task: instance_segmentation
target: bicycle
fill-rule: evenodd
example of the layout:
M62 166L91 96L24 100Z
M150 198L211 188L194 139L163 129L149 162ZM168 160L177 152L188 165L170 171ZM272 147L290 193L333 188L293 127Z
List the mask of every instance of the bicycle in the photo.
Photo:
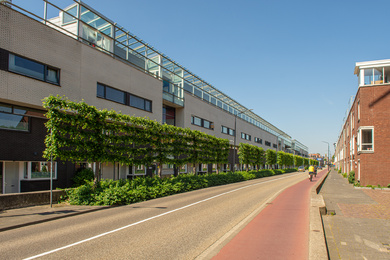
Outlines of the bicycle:
M315 172L309 172L309 177L310 181L312 181L314 173Z

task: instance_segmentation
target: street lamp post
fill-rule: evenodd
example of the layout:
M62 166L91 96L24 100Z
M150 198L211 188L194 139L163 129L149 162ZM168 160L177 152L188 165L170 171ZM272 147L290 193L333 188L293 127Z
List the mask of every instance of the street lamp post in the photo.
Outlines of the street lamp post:
M237 116L245 112L253 110L254 109L246 109L246 110L238 112L235 116L234 134L234 145L233 150L234 148L233 159L233 172L235 172L235 165L236 149L236 134L237 136L236 126Z
M329 160L329 143L325 141L323 141L321 142L327 143L328 147L328 153L327 157L328 169L328 171L330 166L329 163L330 163Z
M284 134L279 134L277 137L277 141L276 156L277 156L279 149L279 137ZM279 164L277 163L278 168L279 168Z

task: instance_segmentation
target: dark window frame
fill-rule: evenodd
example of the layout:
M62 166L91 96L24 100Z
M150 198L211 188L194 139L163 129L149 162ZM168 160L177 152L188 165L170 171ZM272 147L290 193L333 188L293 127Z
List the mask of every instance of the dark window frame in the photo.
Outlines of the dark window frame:
M251 135L247 134L243 132L241 132L241 138L245 140L251 141Z
M212 130L214 130L214 123L208 120L201 118L197 116L192 115L191 118L191 124L194 125L207 129ZM205 126L205 121L209 123L210 125L210 127L209 128ZM195 122L195 118L196 119L200 120L200 124L196 124Z
M262 144L262 139L257 137L255 137L254 142L261 144Z
M129 93L125 91L114 88L108 85L103 83L97 82L96 95L99 98L101 98L109 101L128 106L134 108L142 110L148 112L153 112L153 105L152 107L153 102L151 100ZM123 103L112 99L107 98L107 88L109 88L113 90L121 92L124 94L124 98ZM144 108L142 108L135 106L131 105L130 98L133 97L143 100L144 104ZM102 95L99 94L99 87L101 87L103 91ZM147 110L147 107L150 107L150 110Z
M13 128L0 127L0 130L11 131L16 131L26 133L30 133L31 131L31 118L35 118L46 119L44 115L45 112L43 111L38 110L19 106L3 103L0 103L0 106L9 107L11 111L10 112L6 111L0 111L0 114L11 115L11 116L22 117L27 119L27 129L25 130L21 129ZM26 113L18 113L18 109L19 111L23 110L27 112ZM32 112L35 114L29 114L28 112ZM42 114L43 115L38 115L38 114Z
M231 128L221 125L221 133L232 136L236 135L235 134L235 130ZM226 129L226 132L224 132L224 129Z
M60 71L62 71L58 68L44 63L18 54L6 51L4 52L7 53L8 58L8 62L6 67L7 71L13 73L30 78L37 80L54 85L59 86L60 86L61 79L60 76ZM43 79L27 73L20 71L11 68L11 55L12 55L16 58L18 58L43 66ZM51 81L48 77L47 75L49 70L57 71L56 72L56 74L57 82ZM17 66L14 63L13 66Z

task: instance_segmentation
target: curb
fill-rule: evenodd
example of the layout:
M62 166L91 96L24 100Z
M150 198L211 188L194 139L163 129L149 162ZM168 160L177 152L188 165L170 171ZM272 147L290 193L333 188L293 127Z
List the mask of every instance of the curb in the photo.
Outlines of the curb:
M330 172L329 170L319 181L317 185L312 188L310 198L311 198L310 207L310 219L309 242L309 259L322 259L326 260L329 259L328 254L323 225L322 219L322 215L326 214L326 207L322 195L319 195L318 193Z
M0 232L1 232L18 228L28 226L37 224L47 222L64 218L83 214L97 211L105 209L112 208L112 206L101 206L103 207L84 210L77 212L70 213L59 216L55 216L48 218L35 221L26 222L21 224L17 224L15 225L2 228L0 228Z

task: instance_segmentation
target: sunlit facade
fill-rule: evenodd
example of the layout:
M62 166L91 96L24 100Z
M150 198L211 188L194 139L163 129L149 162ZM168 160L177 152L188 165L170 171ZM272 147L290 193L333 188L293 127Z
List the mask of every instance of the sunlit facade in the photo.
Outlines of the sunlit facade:
M353 171L357 182L364 186L369 185L377 185L386 186L390 184L390 148L390 60L376 60L378 61L357 62L355 68L355 73L359 79L359 86L356 95L350 101L349 105L339 137L335 145L335 163L337 168L342 172L348 174Z
M309 149L304 145L231 98L204 80L91 7L79 1L68 0L60 2L61 6L54 5L54 1L36 1L42 4L44 11L43 17L31 13L7 1L0 5L2 30L0 45L0 92L0 130L4 145L0 152L0 161L2 188L1 193L19 192L43 189L48 185L46 172L50 167L42 157L46 132L44 125L45 120L42 99L50 94L66 96L71 100L83 101L100 109L111 109L130 115L145 117L167 124L199 130L217 137L230 139L232 147L229 158L229 164L223 165L223 170L230 170L233 166L239 168L237 153L233 146L242 142L277 151L284 151L307 157ZM108 164L103 166L103 178L118 179L144 175L154 171L154 167ZM77 167L85 166L57 162L54 166L56 174L55 186L67 188ZM164 174L190 172L190 167L184 166L178 170L172 165L164 165ZM16 141L29 144L23 147L24 151L9 152L9 147L14 146ZM210 172L216 170L216 165L199 165L198 172ZM13 183L13 190L4 184Z

